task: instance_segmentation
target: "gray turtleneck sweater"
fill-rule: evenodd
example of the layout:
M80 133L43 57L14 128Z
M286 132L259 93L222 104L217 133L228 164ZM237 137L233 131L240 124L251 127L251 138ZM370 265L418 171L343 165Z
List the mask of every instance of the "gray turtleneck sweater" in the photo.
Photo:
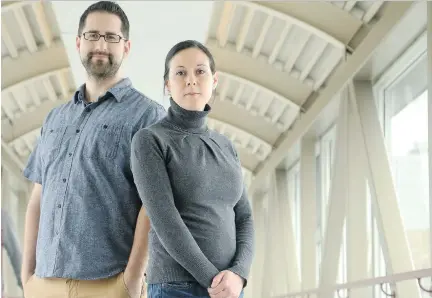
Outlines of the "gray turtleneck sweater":
M132 141L131 165L135 183L151 223L149 238L149 261L146 273L148 283L155 283L189 281L197 281L204 287L209 288L214 277L222 270L230 270L244 279L245 287L253 256L254 235L251 209L243 181L241 165L233 144L224 136L206 128L206 119L211 107L207 105L204 111L191 111L183 109L172 100L166 117L154 125L137 132Z

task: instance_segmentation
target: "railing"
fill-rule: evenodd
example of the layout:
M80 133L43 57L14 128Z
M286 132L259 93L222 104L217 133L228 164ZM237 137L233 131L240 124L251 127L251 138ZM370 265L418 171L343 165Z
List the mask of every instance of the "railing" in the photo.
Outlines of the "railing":
M416 279L421 290L427 293L432 297L432 285L428 290L424 285L422 281L423 279L430 278L432 283L432 268L401 273L357 281L341 284L337 284L330 287L322 287L312 290L293 293L285 294L286 295L271 296L274 298L306 298L319 297L320 294L325 293L337 293L339 297L343 297L340 294L341 290L347 290L347 295L343 298L349 298L349 291L353 289L364 288L370 286L380 286L382 292L389 297L397 297L397 292L393 292L389 293L384 290L383 286L386 284L393 284L401 281L412 280Z

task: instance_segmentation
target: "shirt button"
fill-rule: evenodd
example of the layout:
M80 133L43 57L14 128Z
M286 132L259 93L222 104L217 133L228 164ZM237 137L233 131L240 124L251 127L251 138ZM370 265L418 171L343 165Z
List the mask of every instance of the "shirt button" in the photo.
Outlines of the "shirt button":
M61 208L61 204L58 204L57 207L60 208Z
M88 108L85 108L85 112L90 112L90 108L86 107Z
M63 182L66 182L66 179L63 179Z
M72 156L72 153L69 153L69 156Z
M81 131L78 129L77 128L76 133L79 133Z

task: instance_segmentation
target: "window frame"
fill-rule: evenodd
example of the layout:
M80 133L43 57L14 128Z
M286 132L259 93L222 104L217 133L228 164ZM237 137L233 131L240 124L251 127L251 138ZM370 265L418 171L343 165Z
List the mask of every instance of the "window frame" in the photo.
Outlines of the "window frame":
M386 99L386 93L403 80L418 64L427 54L427 30L421 32L412 44L406 49L402 53L377 79L372 82L373 93L382 132L387 149L387 153L391 154L391 125L390 126L392 115L386 112L389 102L388 96ZM372 273L374 277L385 275L387 274L386 264L381 245L382 237L379 232L373 214L374 203L372 199L369 212L371 212L372 244L371 267ZM377 287L372 296L376 298L384 298L385 296ZM429 228L432 230L432 221ZM432 232L429 236L432 237Z

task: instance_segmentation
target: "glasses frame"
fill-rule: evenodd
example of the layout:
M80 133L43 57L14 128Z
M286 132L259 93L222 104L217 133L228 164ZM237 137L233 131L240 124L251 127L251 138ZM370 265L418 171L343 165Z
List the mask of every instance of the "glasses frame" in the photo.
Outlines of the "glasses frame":
M89 41L99 41L101 37L103 37L105 41L105 42L110 43L118 43L122 40L123 40L127 41L128 40L117 34L111 34L113 33L105 34L101 34L97 32L86 32L82 33L82 35L83 38ZM108 41L106 37L107 35L110 36L116 36L118 37L118 41ZM90 39L87 37L85 36L88 34L97 34L98 36L98 38L96 39Z

